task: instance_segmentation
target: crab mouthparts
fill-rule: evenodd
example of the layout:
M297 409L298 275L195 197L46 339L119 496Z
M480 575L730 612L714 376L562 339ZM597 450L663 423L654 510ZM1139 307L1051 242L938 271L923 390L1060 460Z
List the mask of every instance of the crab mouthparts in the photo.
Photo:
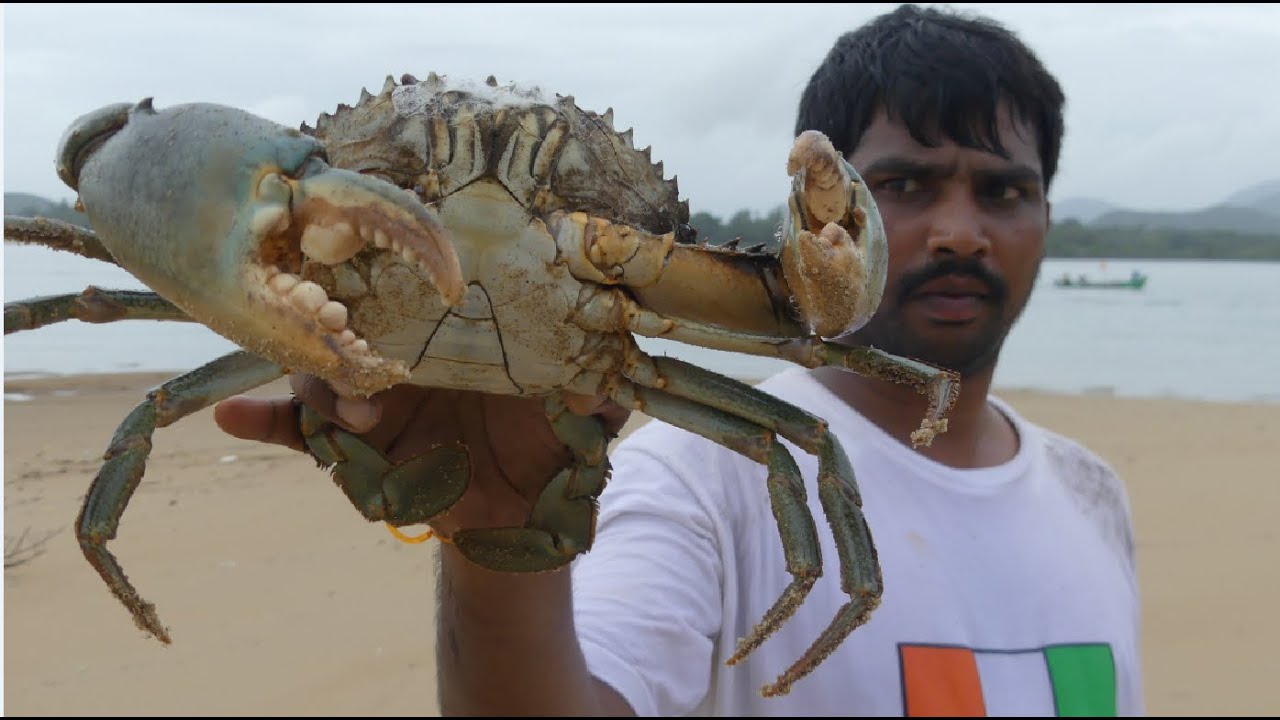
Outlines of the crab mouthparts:
M357 337L351 329L347 328L348 308L336 300L330 300L324 288L314 282L302 280L298 275L281 270L274 266L267 266L265 270L267 286L280 302L290 307L304 318L312 320L336 341L339 346L353 355L371 355L367 340Z
M425 274L434 284L446 305L455 306L464 298L465 286L453 245L442 225L421 205L415 207L398 197L389 204L378 198L371 202L334 202L338 197L300 197L298 193L270 186L289 183L278 175L269 175L261 180L265 190L260 197L292 195L295 202L268 202L256 209L249 224L257 243L255 262L250 263L248 280L269 307L285 313L293 330L278 328L271 341L284 353L308 359L303 370L332 369L337 355L337 372L343 375L391 372L400 377L406 372L399 362L377 356L366 341L348 327L349 311L341 302L330 298L323 287L302 277L304 264L309 261L329 265L343 264L370 247L396 254L397 259ZM319 347L298 335L298 331L323 343ZM391 384L380 379L376 384Z
M267 261L263 266L265 284L279 301L294 310L305 320L311 320L338 341L339 346L360 355L369 352L367 341L358 337L347 326L349 309L340 302L330 299L325 289L317 283L302 279L302 265L307 260L335 266L348 261L370 246L394 253L407 264L423 271L430 277L437 276L438 265L432 263L433 258L425 257L417 243L403 243L380 228L361 226L357 229L346 221L333 225L308 224L302 231L299 242L296 232L277 236L277 242L264 246L262 254ZM441 292L446 304L456 305L458 301ZM453 293L460 300L461 291Z

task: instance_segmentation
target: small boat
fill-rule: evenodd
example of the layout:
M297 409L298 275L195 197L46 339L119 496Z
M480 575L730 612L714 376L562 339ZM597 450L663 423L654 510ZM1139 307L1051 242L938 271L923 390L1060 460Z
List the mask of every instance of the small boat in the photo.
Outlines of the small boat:
M1061 288L1106 289L1124 289L1139 290L1143 289L1148 279L1147 275L1135 270L1131 274L1129 278L1117 280L1103 280L1091 279L1084 275L1080 275L1074 278L1066 274L1054 280L1054 286Z

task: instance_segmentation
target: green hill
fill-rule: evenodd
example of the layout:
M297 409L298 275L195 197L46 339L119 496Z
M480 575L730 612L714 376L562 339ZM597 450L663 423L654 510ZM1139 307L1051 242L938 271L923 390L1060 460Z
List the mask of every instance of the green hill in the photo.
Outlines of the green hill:
M1094 227L1111 227L1222 231L1247 234L1280 235L1280 214L1272 214L1255 208L1226 205L1188 212L1147 212L1120 210L1105 212L1088 224Z
M86 228L90 227L87 217L82 213L74 209L72 205L64 200L56 202L33 194L17 192L4 192L4 214L22 217L34 217L39 216L69 222Z

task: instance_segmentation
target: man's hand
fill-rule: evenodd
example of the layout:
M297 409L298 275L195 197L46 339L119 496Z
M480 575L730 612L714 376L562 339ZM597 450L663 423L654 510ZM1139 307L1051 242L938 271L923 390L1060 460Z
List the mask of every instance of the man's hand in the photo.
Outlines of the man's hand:
M466 493L453 508L430 521L433 529L449 537L460 529L519 526L527 521L533 502L558 471L572 461L568 448L556 438L544 413L544 400L401 385L386 390L366 400L339 394L316 377L293 375L289 379L296 398L333 422L359 435L394 463L418 455L437 444L461 442L469 447L473 475ZM298 421L299 407L292 398L258 399L240 395L218 404L213 414L221 430L237 438L279 444L304 452ZM610 434L618 433L630 412L600 397L566 396L566 403L574 413L599 416Z

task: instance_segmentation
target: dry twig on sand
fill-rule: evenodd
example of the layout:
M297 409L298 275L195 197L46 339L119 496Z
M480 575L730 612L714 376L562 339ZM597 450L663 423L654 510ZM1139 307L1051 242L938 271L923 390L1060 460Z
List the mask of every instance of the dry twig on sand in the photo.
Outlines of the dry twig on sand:
M9 568L18 566L27 563L45 552L45 545L62 530L56 529L49 531L37 539L28 542L29 527L23 530L17 537L6 535L5 539L4 560L4 567Z

